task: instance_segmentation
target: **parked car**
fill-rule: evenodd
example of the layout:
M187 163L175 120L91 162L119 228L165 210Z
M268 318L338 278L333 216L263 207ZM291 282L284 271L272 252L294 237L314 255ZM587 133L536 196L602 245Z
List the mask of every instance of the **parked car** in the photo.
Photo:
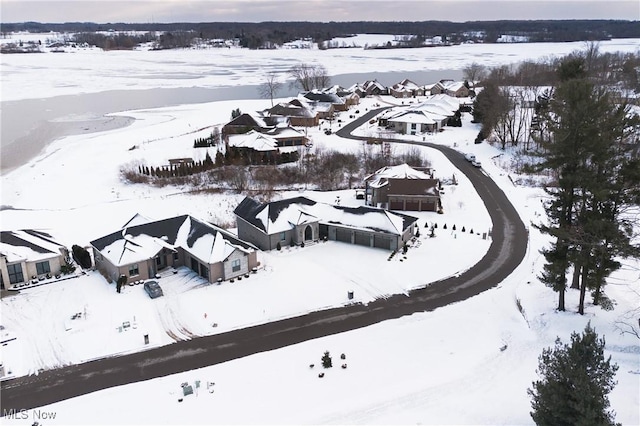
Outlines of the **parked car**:
M474 162L476 159L474 154L468 153L466 154L465 155L465 159L470 162Z
M157 281L150 280L152 281L146 281L144 284L144 290L148 293L149 297L153 299L158 297L163 296L163 292L160 286Z
M481 162L477 160L476 161L475 159L471 162L473 166L480 168L481 166Z

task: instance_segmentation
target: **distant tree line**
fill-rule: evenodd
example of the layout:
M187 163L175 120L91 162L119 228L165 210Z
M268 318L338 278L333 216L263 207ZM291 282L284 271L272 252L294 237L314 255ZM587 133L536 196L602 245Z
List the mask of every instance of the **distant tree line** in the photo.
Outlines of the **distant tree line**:
M21 23L3 23L1 30L5 33L17 31L38 32L63 32L86 33L104 31L125 32L134 31L171 33L172 37L168 37L161 42L161 46L175 43L175 47L181 47L184 43L184 38L193 37L204 39L239 39L241 46L255 49L278 45L298 39L309 38L319 44L336 37L345 37L359 33L382 34L415 35L417 41L438 35L444 37L448 42L455 43L471 40L488 43L494 43L500 35L523 35L528 37L530 42L560 42L594 40L604 40L614 38L640 38L640 26L637 21L607 20L538 20L536 21L479 21L457 22L442 21L384 22L286 22L286 26L281 22L240 23L236 22L182 23L114 23L102 24L82 22L54 23L27 22Z

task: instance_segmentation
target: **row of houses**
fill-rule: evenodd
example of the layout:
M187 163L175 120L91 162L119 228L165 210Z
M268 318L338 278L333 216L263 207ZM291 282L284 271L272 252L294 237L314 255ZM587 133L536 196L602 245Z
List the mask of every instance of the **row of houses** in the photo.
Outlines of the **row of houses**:
M424 96L443 94L458 98L467 97L473 94L468 83L462 81L458 81L447 79L443 79L433 84L419 85L408 79L406 79L387 87L376 80L369 80L363 83L357 83L346 90L357 94L360 97L370 96L389 95L398 98L410 98Z
M263 204L247 196L234 210L238 232L237 236L215 225L188 215L183 215L155 221L137 214L117 230L90 242L95 268L112 282L125 275L128 281L146 280L169 268L187 267L209 282L225 281L254 271L258 266L257 250L274 250L279 246L295 245L322 240L331 240L387 250L399 250L414 234L418 218L398 211L435 211L440 204L438 182L426 171L416 170L405 164L381 169L366 178L366 206L350 207L317 202L305 197L296 197ZM2 231L0 242L1 288L17 286L36 280L52 279L61 273L62 267L69 261L67 249L48 234L32 230Z

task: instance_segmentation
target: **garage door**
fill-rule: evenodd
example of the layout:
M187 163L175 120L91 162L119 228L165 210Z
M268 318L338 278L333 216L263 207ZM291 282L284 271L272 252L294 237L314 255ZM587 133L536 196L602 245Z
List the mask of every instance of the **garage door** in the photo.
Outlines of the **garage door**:
M336 240L338 241L351 243L351 231L338 228L336 230Z
M419 202L417 201L411 201L407 200L405 203L405 210L410 211L418 211L419 209Z
M422 201L422 211L435 211L436 209L435 201Z
M356 232L355 235L355 244L360 245L366 246L370 246L370 234L366 233Z
M387 237L379 235L374 235L374 247L378 248L389 249L390 249L391 245L391 241L390 237Z
M403 202L401 201L391 201L389 204L389 209L392 210L403 210Z

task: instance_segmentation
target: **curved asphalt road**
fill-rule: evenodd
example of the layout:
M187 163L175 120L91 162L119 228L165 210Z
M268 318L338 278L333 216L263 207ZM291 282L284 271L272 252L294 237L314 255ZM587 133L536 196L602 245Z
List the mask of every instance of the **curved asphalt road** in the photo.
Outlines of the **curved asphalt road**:
M30 409L111 387L146 380L216 364L257 353L283 347L316 338L368 326L385 320L398 318L418 312L427 311L469 298L497 285L517 267L525 256L528 238L527 231L516 211L505 195L489 177L469 164L460 153L445 147L422 143L440 151L470 179L486 206L493 223L491 246L486 255L474 266L460 275L429 284L406 295L397 295L372 302L367 305L358 304L316 312L305 315L216 335L198 338L127 355L102 359L42 372L38 375L25 376L2 382L0 397L3 417L12 409ZM349 133L385 108L369 112L336 132L339 136L360 139Z

